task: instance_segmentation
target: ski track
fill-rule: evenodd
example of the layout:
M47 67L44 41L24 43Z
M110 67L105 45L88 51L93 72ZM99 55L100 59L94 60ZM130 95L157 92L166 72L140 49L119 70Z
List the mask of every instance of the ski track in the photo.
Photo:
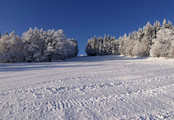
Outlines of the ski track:
M170 120L174 120L174 61L151 59L134 59L117 56L105 56L101 57L97 56L95 57L79 57L68 60L64 62L42 63L36 63L28 64L30 63L0 64L0 120L8 120L12 119L21 120L38 120L42 119L47 120L102 120L138 120L155 119L164 120L162 119Z

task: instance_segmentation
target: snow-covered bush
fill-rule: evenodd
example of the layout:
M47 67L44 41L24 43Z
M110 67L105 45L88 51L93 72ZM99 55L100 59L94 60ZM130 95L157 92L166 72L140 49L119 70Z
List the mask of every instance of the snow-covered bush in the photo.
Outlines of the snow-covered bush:
M153 39L153 43L154 43L152 46L150 54L153 57L172 57L173 59L174 55L174 30L172 29L166 28L161 29L159 32L158 30L157 37L158 38Z
M34 62L51 61L67 59L68 58L77 56L78 52L78 45L76 40L66 38L64 34L63 35L63 30L54 31L54 30L43 31L43 29L34 28L33 30L31 27L28 31L23 33L22 38L18 38L13 31L10 35L6 34L0 37L0 62Z

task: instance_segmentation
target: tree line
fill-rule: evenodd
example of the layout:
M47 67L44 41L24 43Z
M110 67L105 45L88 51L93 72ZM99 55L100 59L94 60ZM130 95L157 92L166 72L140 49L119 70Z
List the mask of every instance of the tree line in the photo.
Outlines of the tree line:
M120 36L117 40L115 36L106 35L103 37L98 37L94 36L94 37L88 40L86 47L86 52L88 56L107 55L121 55L128 56L145 57L143 56L161 57L174 58L174 27L171 22L164 19L162 25L157 21L152 25L148 22L143 28L139 28L138 30L128 34L124 34L124 36ZM22 37L17 36L14 31L9 34L0 35L0 62L6 62L4 63L11 62L48 62L67 59L67 58L76 57L78 53L78 44L76 40L72 39L66 37L61 29L56 31L52 30L44 31L43 29L33 28L35 29L30 28L29 30L23 33Z
M138 31L133 31L132 33L126 34L123 36L116 39L115 36L111 36L97 37L95 36L87 41L86 52L88 56L103 55L118 55L131 56L142 57L146 56L159 57L166 57L173 58L174 56L174 27L170 21L167 22L164 18L162 26L159 21L157 21L152 25L148 22L143 28L139 28Z
M63 30L56 30L58 31L52 30L44 31L43 29L33 28L35 29L30 28L28 31L23 33L22 37L17 36L14 31L9 34L7 33L4 35L0 36L0 62L42 62L59 60L63 60L68 58L77 56L78 52L78 44L76 40L72 39L66 38L63 32Z

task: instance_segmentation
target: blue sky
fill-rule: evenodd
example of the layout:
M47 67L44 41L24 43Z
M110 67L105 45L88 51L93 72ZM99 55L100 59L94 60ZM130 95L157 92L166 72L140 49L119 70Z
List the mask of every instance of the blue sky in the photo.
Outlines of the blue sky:
M16 31L16 34L21 35L25 31L27 31L30 27L35 28L33 27L43 28L44 30L53 29L57 30L59 29L63 29L66 36L70 38L74 38L78 41L79 45L79 54L85 54L85 49L87 40L95 35L100 36L104 36L104 34L115 35L117 38L125 33L128 33L138 29L139 27L143 27L148 21L152 24L158 19L161 23L164 18L174 23L174 0L0 0L0 31L3 35L6 32Z

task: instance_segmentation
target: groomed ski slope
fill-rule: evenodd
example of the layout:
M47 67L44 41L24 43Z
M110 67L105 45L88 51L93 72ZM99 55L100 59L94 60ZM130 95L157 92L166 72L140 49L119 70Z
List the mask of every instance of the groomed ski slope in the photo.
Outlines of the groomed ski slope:
M158 59L140 59L128 58L120 56L97 56L95 57L78 57L62 62L40 63L22 63L6 64L0 63L0 120L9 120L13 119L20 120L94 120L108 120L131 119L133 120L159 119L174 120L174 60Z

